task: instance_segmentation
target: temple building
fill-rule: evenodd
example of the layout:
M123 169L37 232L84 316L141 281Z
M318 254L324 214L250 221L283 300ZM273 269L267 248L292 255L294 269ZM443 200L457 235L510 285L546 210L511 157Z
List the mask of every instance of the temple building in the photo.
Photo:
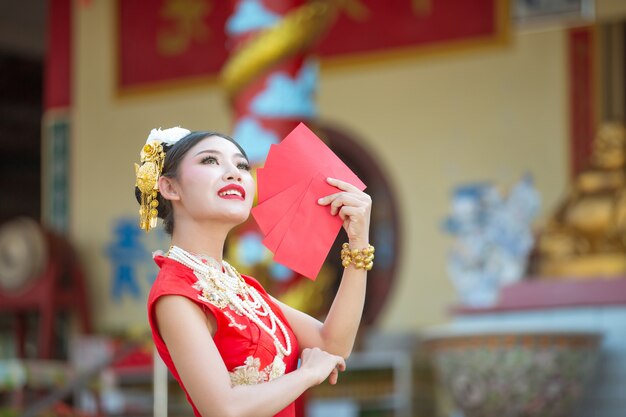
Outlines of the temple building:
M626 2L622 0L229 0L24 0L0 5L0 144L3 149L0 208L0 416L193 416L193 411L154 349L145 306L159 269L152 254L170 247L170 237L160 225L148 233L140 229L135 166L151 129L177 127L228 134L245 149L253 177L262 185L266 157L302 123L335 155L319 166L342 162L364 185L372 200L370 242L376 247L357 344L337 385L320 384L296 402L299 416L373 416L432 417L529 416L619 417L626 408L626 165ZM240 273L255 277L272 296L323 321L345 270L340 257L345 231L320 244L325 222L309 217L309 240L295 233L311 214L296 206L271 214L297 220L285 223L291 252L322 253L314 279L281 258L252 216L228 236L223 255ZM325 177L339 171L316 166ZM304 179L286 178L284 189ZM265 201L259 186L254 204ZM325 148L309 160L328 157Z

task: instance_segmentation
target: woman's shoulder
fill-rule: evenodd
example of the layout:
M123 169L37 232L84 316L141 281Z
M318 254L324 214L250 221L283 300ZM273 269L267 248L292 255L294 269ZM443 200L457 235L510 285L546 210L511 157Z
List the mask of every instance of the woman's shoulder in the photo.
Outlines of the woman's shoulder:
M176 261L161 255L154 256L155 263L159 266L160 270L150 290L149 300L153 300L162 295L187 295L197 292L193 288L193 284L198 280L192 270Z

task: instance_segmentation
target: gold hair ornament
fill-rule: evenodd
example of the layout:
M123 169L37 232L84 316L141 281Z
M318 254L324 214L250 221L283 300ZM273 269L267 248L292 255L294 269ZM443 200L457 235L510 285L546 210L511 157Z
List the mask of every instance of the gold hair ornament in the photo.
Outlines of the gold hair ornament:
M135 163L136 181L136 185L139 189L141 193L140 210L139 208L140 220L140 228L148 232L157 225L158 207L159 204L157 199L158 191L158 180L162 172L165 153L161 144L156 140L145 144L140 152L141 162L141 166Z
M158 128L152 129L140 153L141 165L135 164L136 180L135 186L141 191L140 206L140 228L148 232L157 225L158 209L158 180L162 173L165 156L163 145L172 146L191 132L187 129L178 126L165 129Z

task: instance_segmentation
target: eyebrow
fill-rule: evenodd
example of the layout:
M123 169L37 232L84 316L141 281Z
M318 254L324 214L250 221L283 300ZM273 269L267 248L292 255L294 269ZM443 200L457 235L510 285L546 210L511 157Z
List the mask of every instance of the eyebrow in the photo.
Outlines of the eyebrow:
M202 150L198 152L195 156L197 156L203 153L218 154L216 155L223 156L223 155L220 151L216 150L208 149L206 150ZM238 152L239 153L235 153L233 156L242 158L247 160L244 155Z

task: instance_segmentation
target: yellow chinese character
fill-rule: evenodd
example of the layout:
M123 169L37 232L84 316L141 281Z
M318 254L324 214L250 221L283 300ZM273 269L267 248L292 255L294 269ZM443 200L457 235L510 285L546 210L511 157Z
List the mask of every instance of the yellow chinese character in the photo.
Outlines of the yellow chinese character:
M415 14L422 17L428 16L431 12L432 6L432 0L411 0L412 2L412 7Z
M371 12L366 6L362 4L360 0L344 0L339 2L339 7L344 10L348 16L355 20L359 21L363 21L367 20L370 16Z
M158 33L157 40L157 47L159 52L164 55L177 55L183 53L188 47L192 41L204 41L209 38L210 32L206 25L205 18L209 13L212 8L210 0L165 0L160 11L162 17L173 21L173 27L162 30Z

